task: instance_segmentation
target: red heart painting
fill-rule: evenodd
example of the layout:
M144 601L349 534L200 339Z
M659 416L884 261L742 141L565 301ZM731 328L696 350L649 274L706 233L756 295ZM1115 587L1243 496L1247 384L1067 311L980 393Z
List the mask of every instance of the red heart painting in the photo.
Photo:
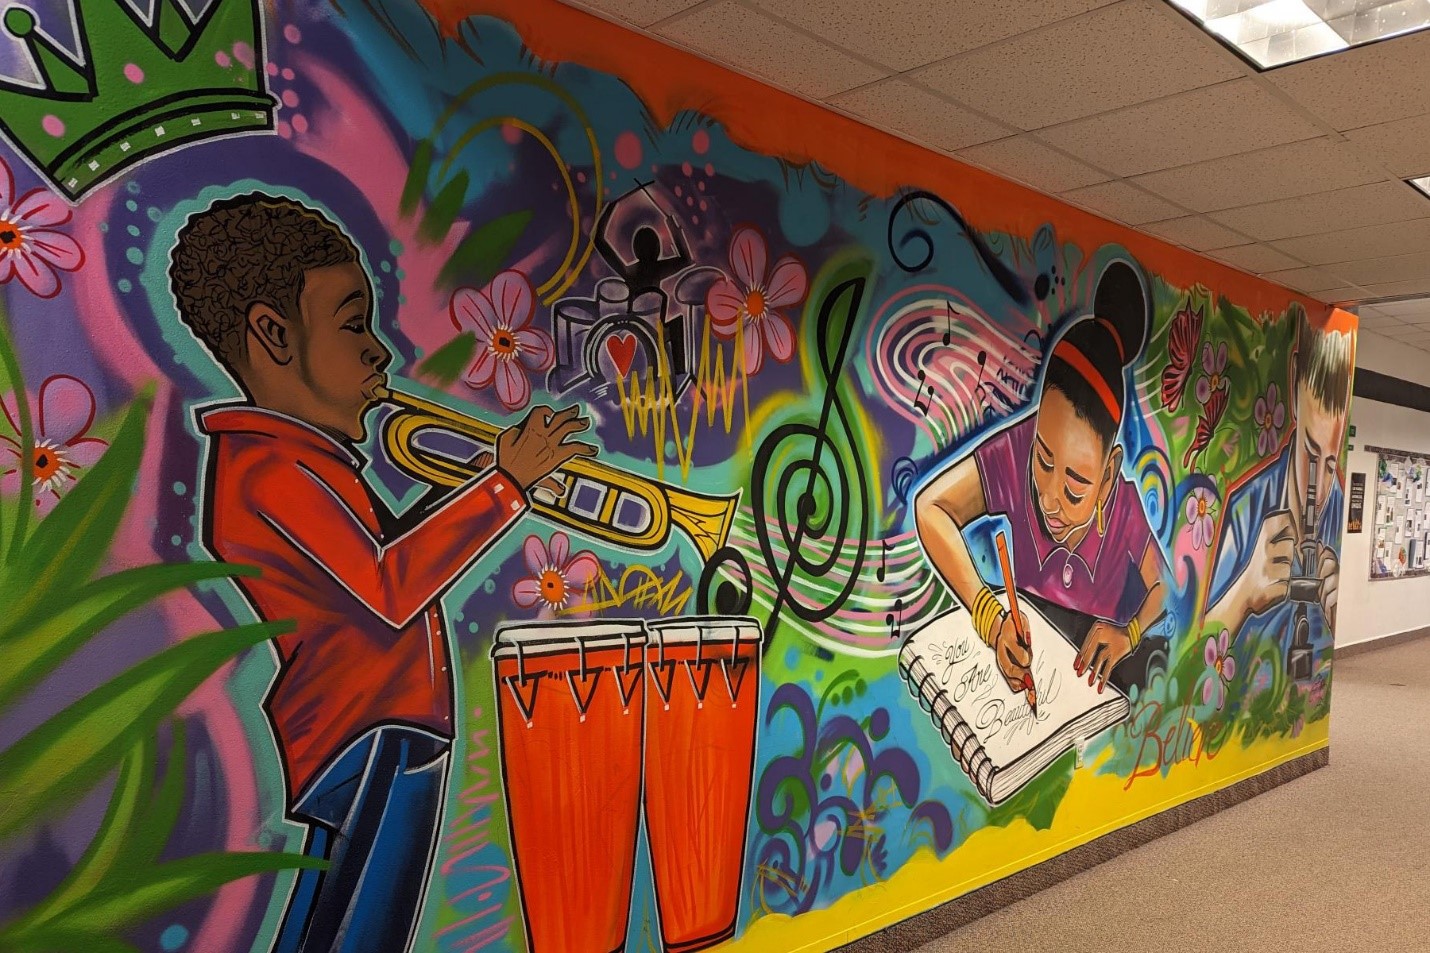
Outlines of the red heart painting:
M618 372L623 379L628 375L636 354L637 340L632 333L620 333L609 336L606 341L606 349Z

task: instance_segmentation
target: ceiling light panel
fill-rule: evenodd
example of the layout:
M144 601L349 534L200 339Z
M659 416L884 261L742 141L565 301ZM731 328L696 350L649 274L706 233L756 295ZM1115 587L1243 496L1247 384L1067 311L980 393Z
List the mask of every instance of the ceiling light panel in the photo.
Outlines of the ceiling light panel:
M1430 0L1169 0L1259 68L1268 69L1430 27Z

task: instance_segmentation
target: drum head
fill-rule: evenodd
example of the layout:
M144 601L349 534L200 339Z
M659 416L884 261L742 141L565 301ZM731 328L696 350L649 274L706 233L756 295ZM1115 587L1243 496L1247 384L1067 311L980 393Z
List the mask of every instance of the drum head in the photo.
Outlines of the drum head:
M574 651L579 648L588 651L631 646L643 646L647 640L645 625L641 620L596 621L571 619L551 621L509 624L498 629L492 651L493 658L529 657Z
M648 623L652 642L669 645L721 642L733 642L757 644L762 641L763 633L759 622L755 618L740 616L718 616L708 615L681 617Z

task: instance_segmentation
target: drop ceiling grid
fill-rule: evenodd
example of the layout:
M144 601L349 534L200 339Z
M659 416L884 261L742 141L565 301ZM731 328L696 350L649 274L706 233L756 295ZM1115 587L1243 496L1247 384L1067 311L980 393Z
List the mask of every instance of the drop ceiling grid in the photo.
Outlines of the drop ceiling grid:
M1415 34L1259 74L1162 0L791 0L566 0L629 25L885 130L1311 295L1335 302L1430 291L1430 202L1402 183L1409 171L1430 172L1430 34ZM1357 110L1357 102L1383 89L1423 90L1426 94L1381 96L1370 109ZM955 12L965 29L955 34L939 24ZM937 123L922 118L938 109Z

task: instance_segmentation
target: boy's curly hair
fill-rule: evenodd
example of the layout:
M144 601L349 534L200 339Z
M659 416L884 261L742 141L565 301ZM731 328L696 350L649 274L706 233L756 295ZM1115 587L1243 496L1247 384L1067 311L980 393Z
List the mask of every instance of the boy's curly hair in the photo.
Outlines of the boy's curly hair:
M178 234L169 269L170 284L182 321L222 364L233 370L245 355L245 324L251 306L262 303L286 316L296 317L307 270L359 261L358 248L340 228L321 213L294 200L255 192L216 201L206 210L193 214Z

